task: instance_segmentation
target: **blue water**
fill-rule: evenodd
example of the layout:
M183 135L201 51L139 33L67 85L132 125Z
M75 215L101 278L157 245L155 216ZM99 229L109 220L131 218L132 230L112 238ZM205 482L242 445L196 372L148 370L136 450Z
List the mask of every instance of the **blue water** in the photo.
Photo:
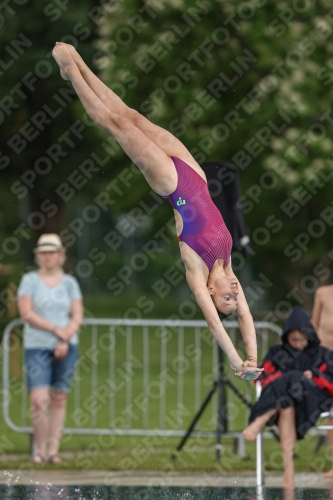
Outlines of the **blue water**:
M333 500L333 490L306 489L306 490L297 489L294 491L283 490L279 488L264 488L262 492L258 491L254 488L217 488L197 487L193 488L177 487L155 487L91 486L87 487L71 486L63 486L43 485L37 484L29 486L12 485L8 486L0 486L0 500L7 500L119 500Z

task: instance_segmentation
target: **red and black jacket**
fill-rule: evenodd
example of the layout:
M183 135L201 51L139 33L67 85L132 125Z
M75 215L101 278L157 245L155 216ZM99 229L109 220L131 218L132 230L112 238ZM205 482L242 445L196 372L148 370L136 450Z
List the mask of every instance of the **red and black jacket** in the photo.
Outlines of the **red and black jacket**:
M290 370L298 370L303 373L307 370L311 370L313 377L312 379L320 389L322 389L331 396L333 396L333 352L321 346L319 339L311 322L308 316L304 310L297 306L286 319L283 330L283 334L281 338L282 344L274 346L267 353L261 364L264 369L264 371L260 378L261 383L263 388ZM299 330L307 335L309 339L308 345L302 350L294 350L288 343L288 333L293 330Z

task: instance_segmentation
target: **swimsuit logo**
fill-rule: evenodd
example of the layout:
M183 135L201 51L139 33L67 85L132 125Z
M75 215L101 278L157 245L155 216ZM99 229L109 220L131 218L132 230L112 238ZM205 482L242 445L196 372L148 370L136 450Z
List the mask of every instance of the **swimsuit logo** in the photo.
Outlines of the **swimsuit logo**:
M185 205L186 204L186 200L182 200L182 199L180 196L177 202L176 201L177 206Z

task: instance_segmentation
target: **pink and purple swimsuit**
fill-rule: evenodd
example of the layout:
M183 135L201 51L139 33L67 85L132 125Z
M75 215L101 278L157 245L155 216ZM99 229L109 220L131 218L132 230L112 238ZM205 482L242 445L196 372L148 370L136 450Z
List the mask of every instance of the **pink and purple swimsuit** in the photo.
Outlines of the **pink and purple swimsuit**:
M178 176L178 184L176 190L168 196L163 197L168 199L172 205L180 214L183 220L183 230L178 240L184 242L200 256L210 271L218 258L222 258L224 262L224 268L229 264L232 247L232 237L225 224L221 214L215 205L210 196L207 184L204 180L195 170L182 160L176 157L171 157L175 165Z

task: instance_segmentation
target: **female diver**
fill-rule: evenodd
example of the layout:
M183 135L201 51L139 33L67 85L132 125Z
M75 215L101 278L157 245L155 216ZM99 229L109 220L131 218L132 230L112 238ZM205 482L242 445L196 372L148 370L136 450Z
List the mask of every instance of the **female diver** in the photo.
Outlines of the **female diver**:
M185 267L187 281L206 320L210 330L229 359L237 377L243 380L256 379L263 370L257 367L257 347L255 330L252 317L241 286L232 270L230 257L232 246L232 240L221 215L209 195L205 173L183 144L169 132L162 128L153 124L138 112L128 107L124 103L113 91L103 84L93 72L89 69L73 46L58 42L51 53L59 66L62 78L70 80L88 115L98 124L111 133L131 160L136 164L153 190L170 201L173 206L181 256ZM242 361L221 322L219 314L224 318L236 311L240 329L248 356L247 361Z

